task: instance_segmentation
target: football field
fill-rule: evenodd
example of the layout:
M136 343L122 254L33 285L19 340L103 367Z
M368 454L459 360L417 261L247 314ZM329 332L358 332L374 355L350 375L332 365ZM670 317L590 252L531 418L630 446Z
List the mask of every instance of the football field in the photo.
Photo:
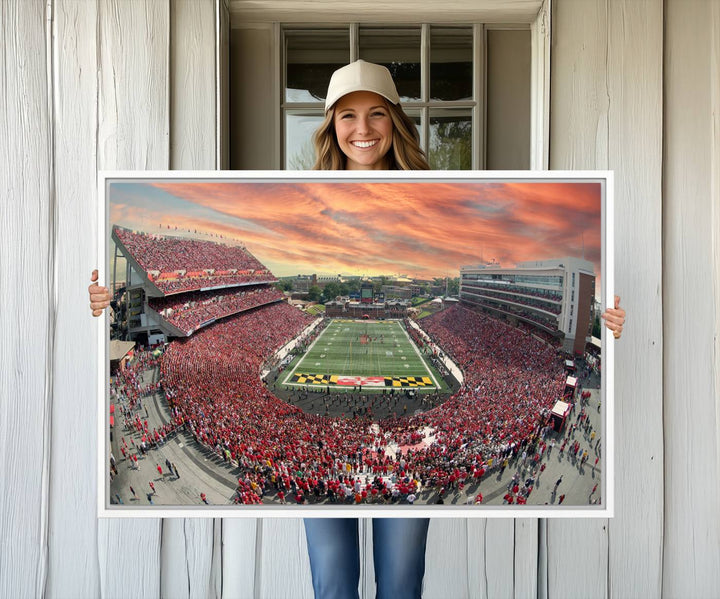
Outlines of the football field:
M434 369L429 364L409 337L401 323L397 321L358 321L337 319L332 321L318 337L305 354L295 360L281 377L281 383L291 387L316 386L351 389L361 385L363 390L397 388L433 391L447 387Z

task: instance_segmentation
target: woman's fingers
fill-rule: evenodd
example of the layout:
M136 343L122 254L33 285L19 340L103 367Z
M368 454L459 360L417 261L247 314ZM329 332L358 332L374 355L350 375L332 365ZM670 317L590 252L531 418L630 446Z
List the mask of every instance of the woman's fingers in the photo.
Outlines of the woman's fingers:
M605 321L607 327L613 330L618 326L622 327L624 323L625 319L625 314L624 310L619 310L609 309L601 316Z
M620 338L623 328L626 314L624 309L620 307L620 296L614 296L614 308L609 308L602 314L602 318L605 320L605 324L608 329L612 331L615 338Z
M102 311L110 305L110 297L109 290L105 287L101 286L97 284L98 276L98 270L94 269L91 275L91 284L88 288L90 302L90 306L93 316L99 316L104 312Z
M97 285L93 285L88 288L90 300L92 302L97 302L95 303L104 302L109 303L110 296L107 288L98 286Z

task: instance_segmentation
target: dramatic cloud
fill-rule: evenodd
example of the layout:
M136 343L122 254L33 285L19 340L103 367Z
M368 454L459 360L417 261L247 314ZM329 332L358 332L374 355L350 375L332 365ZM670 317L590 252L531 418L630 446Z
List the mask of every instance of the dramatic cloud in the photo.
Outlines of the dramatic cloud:
M518 262L570 256L584 257L594 263L596 273L600 275L601 184L595 183L460 181L454 182L423 181L415 182L382 180L369 182L325 181L274 182L210 181L167 181L120 183L111 185L111 222L154 233L177 234L242 243L279 276L302 273L335 274L402 274L427 278L438 276L456 276L460 266L496 259L504 266L513 266Z

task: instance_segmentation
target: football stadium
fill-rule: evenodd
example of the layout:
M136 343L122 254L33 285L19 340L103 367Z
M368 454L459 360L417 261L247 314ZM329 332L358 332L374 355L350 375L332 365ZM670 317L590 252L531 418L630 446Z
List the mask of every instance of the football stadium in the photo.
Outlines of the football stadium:
M533 503L532 489L552 432L561 430L571 410L587 396L568 384L568 366L561 339L533 327L533 319L505 318L495 305L488 311L476 301L455 301L423 319L313 316L286 301L286 296L273 285L278 278L242 245L145 233L113 226L114 270L121 283L113 284L111 344L129 349L111 353L111 409L123 425L122 456L131 461L173 436L183 435L237 470L237 487L229 501L241 504L358 504L441 503L468 496L482 503L481 481L504 471L511 461L524 475L501 500L507 503ZM148 395L160 395L170 417L160 426L150 427L137 408ZM157 375L151 384L139 382L151 371ZM555 410L561 398L567 407L559 416ZM138 444L125 441L135 434Z

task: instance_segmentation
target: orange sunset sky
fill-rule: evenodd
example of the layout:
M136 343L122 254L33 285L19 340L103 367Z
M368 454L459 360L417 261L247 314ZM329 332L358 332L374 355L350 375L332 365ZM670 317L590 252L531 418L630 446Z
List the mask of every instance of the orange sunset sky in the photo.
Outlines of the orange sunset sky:
M149 180L111 181L108 187L110 223L142 231L208 239L221 242L241 242L277 276L312 274L404 275L424 278L458 276L459 267L494 259L509 268L519 262L569 256L584 257L595 265L596 277L600 279L601 211L601 184L597 182L504 182L476 180L461 181L378 181L360 182L332 181L272 182Z

